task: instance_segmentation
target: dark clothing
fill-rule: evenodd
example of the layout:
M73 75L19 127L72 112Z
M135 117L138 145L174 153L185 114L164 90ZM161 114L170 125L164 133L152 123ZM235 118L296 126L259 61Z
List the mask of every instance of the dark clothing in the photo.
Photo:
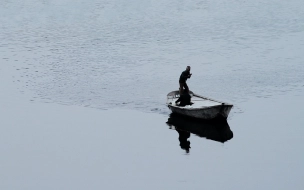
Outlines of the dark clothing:
M191 74L190 76L190 71L186 70L182 72L180 76L179 81L181 83L186 83L186 81L189 77L190 79Z
M188 92L189 90L189 89L186 82L183 83L179 82L180 88L181 89L185 88ZM182 91L179 92L182 93Z
M176 103L180 102L179 106L181 106L192 105L191 101L191 97L190 94L186 93L187 94L182 94L177 101L174 102Z

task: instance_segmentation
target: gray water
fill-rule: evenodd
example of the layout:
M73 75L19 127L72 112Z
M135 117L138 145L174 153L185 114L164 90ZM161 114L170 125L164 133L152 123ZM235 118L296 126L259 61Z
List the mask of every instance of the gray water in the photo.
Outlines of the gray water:
M13 79L19 86L21 93L31 93L31 101L53 102L70 105L79 105L102 109L115 108L135 109L147 112L169 113L164 105L167 92L178 89L178 77L187 65L191 65L193 76L188 82L190 89L199 94L236 104L247 100L252 97L270 97L275 94L281 94L287 91L298 91L303 83L304 65L304 2L300 0L282 1L271 0L267 1L230 1L226 0L216 1L177 1L167 0L159 2L149 1L73 1L69 0L59 1L42 1L29 0L25 1L1 1L0 6L0 59L3 64L11 64L18 72ZM243 110L236 105L233 112L239 112Z
M0 6L0 189L65 189L157 189L164 190L173 189L282 190L304 190L303 118L304 54L304 0L281 1L270 0L266 1L256 0L243 1L235 0L203 1L195 0L185 1L177 0L149 1L132 0L128 1L114 0L110 1L52 0L2 0ZM189 89L197 93L234 104L227 123L219 125L203 124L179 118L170 126L167 122L171 119L165 103L167 93L178 88L178 77L187 65L191 65L193 75L188 81Z

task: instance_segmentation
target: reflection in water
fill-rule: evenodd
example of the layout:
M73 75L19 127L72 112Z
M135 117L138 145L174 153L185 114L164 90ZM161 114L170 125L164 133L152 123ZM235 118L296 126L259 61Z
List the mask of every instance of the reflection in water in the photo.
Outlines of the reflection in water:
M233 138L233 132L231 131L226 119L221 119L209 121L207 121L186 117L172 113L171 113L169 118L167 122L166 122L170 129L175 129L179 134L180 147L186 151L188 153L189 153L190 145L190 141L187 139L190 138L190 133L197 135L197 136L216 141L224 143L225 142Z
M176 130L179 134L180 147L186 151L188 154L191 147L190 146L190 141L186 140L190 137L190 132L185 131L177 129Z

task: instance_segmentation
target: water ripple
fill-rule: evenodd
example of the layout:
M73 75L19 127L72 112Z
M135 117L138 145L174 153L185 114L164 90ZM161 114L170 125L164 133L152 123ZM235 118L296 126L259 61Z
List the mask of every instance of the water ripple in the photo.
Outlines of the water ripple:
M115 1L105 1L75 2L70 0L50 2L30 0L30 4L25 3L17 4L6 1L0 2L0 20L2 24L0 38L0 59L3 64L7 62L15 66L17 74L14 82L20 82L21 91L29 90L35 94L31 99L68 105L78 105L103 109L116 107L136 109L151 112L168 113L164 104L167 92L178 89L178 77L187 64L192 66L193 76L188 83L192 91L236 104L235 112L241 112L237 105L251 97L269 98L273 95L295 90L302 89L304 69L303 62L304 12L300 9L300 0L292 0L293 3L266 1L243 2L222 0L221 3L212 1L193 1L186 3L169 0L158 2L130 2L120 4Z

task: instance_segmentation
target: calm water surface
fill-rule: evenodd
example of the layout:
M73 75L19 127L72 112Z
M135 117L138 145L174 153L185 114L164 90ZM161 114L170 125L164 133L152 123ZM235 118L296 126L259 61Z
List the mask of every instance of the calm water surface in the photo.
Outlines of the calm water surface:
M2 0L0 6L0 78L13 83L13 87L18 89L18 96L32 103L25 106L12 106L4 100L1 104L0 150L3 154L0 159L0 189L187 189L283 189L299 190L304 188L303 141L303 121L304 49L304 2L300 0L281 1L271 0L266 1L258 0L241 1L237 0L204 1L196 0L131 1L113 0L109 1L35 0ZM188 82L190 89L196 93L235 104L227 123L199 123L172 116L164 104L167 93L178 88L178 77L187 65L191 65L193 75Z
M303 143L304 124L302 108L304 104L302 96L290 93L269 99L254 99L239 105L245 109L244 113L237 113L226 123L213 124L209 123L199 123L192 121L183 122L182 118L174 118L160 114L146 113L135 111L110 110L105 111L88 108L81 108L74 106L59 106L55 104L45 104L33 103L13 108L8 105L2 114L0 140L0 150L2 154L0 158L0 189L48 189L154 189L224 189L231 190L238 189L261 190L276 189L280 190L291 189L301 190L304 186ZM168 120L171 125L167 125Z

